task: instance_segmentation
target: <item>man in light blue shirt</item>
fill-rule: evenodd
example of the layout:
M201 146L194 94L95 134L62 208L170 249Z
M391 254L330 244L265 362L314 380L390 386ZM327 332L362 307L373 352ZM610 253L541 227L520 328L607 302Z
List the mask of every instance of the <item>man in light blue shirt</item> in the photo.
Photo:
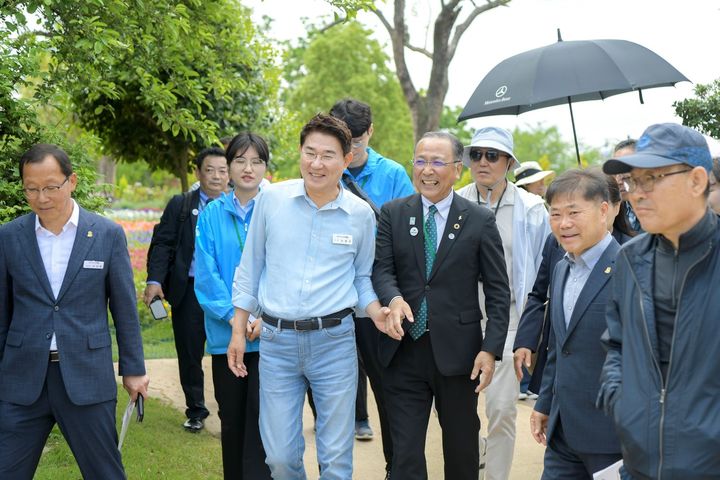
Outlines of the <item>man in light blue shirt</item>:
M352 307L363 308L379 328L383 328L388 309L381 309L370 280L374 251L375 218L372 210L365 202L343 190L339 182L343 171L352 160L350 131L341 120L320 113L302 128L300 146L302 180L292 180L269 186L258 197L241 262L236 272L233 289L233 331L228 350L228 366L238 377L248 374L243 359L245 348L245 331L250 313L262 314L263 321L260 336L260 432L273 478L306 479L303 463L302 409L307 388L313 389L317 411L317 449L322 478L352 479L352 454L354 423L354 405L357 383L357 362Z

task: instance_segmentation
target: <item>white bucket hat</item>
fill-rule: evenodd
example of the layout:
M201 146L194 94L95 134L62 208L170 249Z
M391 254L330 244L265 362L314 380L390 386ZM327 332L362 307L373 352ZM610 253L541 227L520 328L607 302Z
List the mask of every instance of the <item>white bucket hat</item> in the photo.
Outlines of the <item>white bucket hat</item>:
M551 170L544 171L538 162L532 161L520 163L520 167L514 170L515 182L514 182L516 186L520 186L530 184L544 179L547 177L555 175L555 172Z
M464 147L463 156L462 160L464 165L469 168L472 162L469 156L469 152L476 147L495 149L508 154L512 158L513 162L507 167L510 169L520 165L513 152L514 143L512 133L508 130L496 127L485 127L477 130L474 134L470 145Z

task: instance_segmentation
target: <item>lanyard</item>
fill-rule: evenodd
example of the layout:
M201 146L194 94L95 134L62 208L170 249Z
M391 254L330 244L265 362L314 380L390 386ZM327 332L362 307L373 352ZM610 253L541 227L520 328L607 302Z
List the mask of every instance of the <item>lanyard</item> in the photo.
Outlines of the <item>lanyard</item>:
M507 183L506 183L496 205L494 212L495 217L497 217L497 213L501 202L507 189ZM482 206L486 206L487 208L492 210L489 202L489 198L488 197L488 202L485 204L481 203L480 198L479 191L476 185L477 203ZM491 195L492 190L489 190L489 191ZM490 194L489 197L491 196Z
M233 223L235 230L239 243L241 253L243 252L244 248L244 243L240 234L237 222L237 220L234 215L232 217Z

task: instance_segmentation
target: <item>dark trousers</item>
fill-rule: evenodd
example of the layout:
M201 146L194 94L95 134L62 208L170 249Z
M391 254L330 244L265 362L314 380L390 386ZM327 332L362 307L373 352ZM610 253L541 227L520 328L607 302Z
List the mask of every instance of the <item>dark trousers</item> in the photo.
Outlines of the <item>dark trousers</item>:
M172 322L175 344L178 360L180 382L185 396L186 406L185 414L189 418L205 419L209 414L204 401L204 376L202 368L202 361L204 354L205 337L204 314L197 301L194 291L194 280L190 278L185 295L178 306L172 306Z
M126 479L117 444L118 440L115 421L116 400L81 406L73 404L67 395L58 363L49 363L45 384L38 400L30 406L24 406L0 401L0 479L29 480L33 477L49 434L56 422L75 457L84 479Z
M380 333L370 318L355 318L355 326L356 342L360 358L360 364L364 367L359 370L367 373L377 406L381 430L383 453L388 471L392 463L393 453L393 446L382 381L384 368L380 363L378 357L378 342ZM358 389L356 409L356 420L367 418L367 388L364 375L358 378ZM359 407L361 400L361 381L362 383L362 400L363 406ZM364 412L364 417L357 417Z
M221 424L221 441L224 478L228 480L255 479L271 479L270 469L265 462L266 456L261 439L259 429L259 373L258 369L259 353L253 352L244 354L244 362L248 370L248 377L235 377L228 367L227 355L212 355L212 375L216 401L219 407L218 413Z
M383 386L385 390L385 401L393 443L392 479L427 480L427 470L425 456L425 442L429 417L434 397L442 434L444 462L444 478L456 480L477 480L479 473L479 436L480 423L477 413L478 395L473 391L478 383L470 380L470 364L467 375L444 376L437 370L428 333L414 341L409 335L405 335L393 359L383 375Z
M592 474L619 461L622 457L621 453L613 454L598 454L578 452L569 445L565 439L561 421L559 421L545 452L542 480L592 480Z

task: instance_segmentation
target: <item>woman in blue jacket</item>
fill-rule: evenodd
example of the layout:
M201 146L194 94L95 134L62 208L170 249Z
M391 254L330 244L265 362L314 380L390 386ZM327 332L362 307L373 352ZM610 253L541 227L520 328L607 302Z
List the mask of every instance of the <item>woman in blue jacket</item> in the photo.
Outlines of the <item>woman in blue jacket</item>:
M229 321L233 318L232 285L235 270L240 261L260 184L267 170L269 155L267 144L261 137L252 133L242 133L233 138L227 147L226 157L234 191L223 194L204 209L197 223L195 251L195 290L197 298L205 314L205 325L207 340L207 351L212 355L212 376L221 424L221 437L224 479L271 479L270 472L265 462L265 455L258 427L259 401L259 376L258 372L259 350L259 328L247 328L250 333L246 346L245 363L248 369L247 377L235 377L228 367L226 352L232 329ZM250 317L254 327L259 327L261 320Z

